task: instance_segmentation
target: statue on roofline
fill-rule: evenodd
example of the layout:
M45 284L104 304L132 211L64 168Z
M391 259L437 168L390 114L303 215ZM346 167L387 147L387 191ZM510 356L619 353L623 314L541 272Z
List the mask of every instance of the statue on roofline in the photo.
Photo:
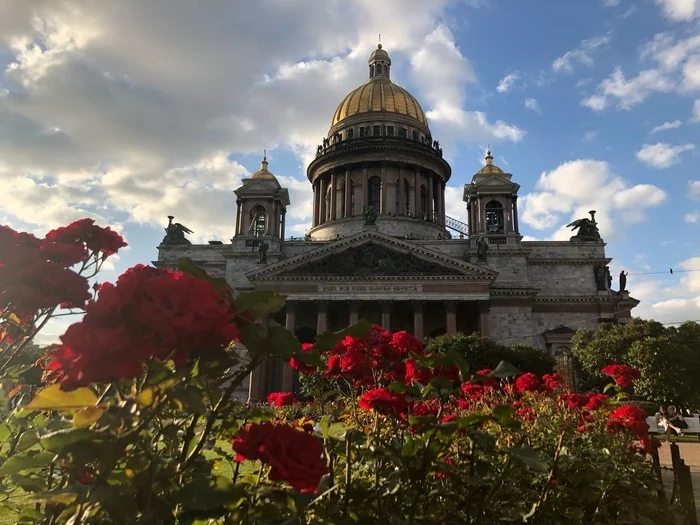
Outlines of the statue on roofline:
M373 205L363 207L363 213L364 225L372 225L376 224L377 212Z
M487 255L489 248L488 242L485 236L478 236L474 241L476 249L477 257L477 261L487 261Z
M179 223L173 223L174 216L168 216L169 221L168 225L165 229L166 235L160 244L167 245L191 245L190 241L186 239L185 234L191 234L194 232L185 226Z
M259 263L267 263L267 255L269 248L269 244L263 239L262 238L258 248Z
M596 242L602 240L595 219L596 210L590 210L591 219L586 218L578 219L567 225L567 228L570 228L577 233L569 239L572 242Z

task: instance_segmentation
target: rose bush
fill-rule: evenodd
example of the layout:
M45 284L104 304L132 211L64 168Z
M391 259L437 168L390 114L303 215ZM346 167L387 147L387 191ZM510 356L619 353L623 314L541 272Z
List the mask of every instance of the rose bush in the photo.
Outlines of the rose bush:
M0 380L11 401L0 407L0 512L13 512L22 523L62 524L347 523L504 523L679 523L675 508L663 500L647 454L654 446L640 410L625 403L623 388L635 372L618 369L610 372L617 382L606 394L579 394L566 391L558 374L520 374L506 362L472 373L459 351L426 352L420 342L406 332L390 333L362 322L336 334L321 334L313 345L301 345L288 331L266 318L283 308L285 299L268 292L233 293L222 279L214 279L183 258L177 271L136 266L113 283L96 285L94 298L87 284L105 260L125 243L116 233L84 220L39 238L0 228ZM272 392L266 403L248 404L232 399L232 393L264 360L282 360L313 381L314 399L303 404L286 392ZM34 335L62 304L83 315L38 362L23 357ZM51 271L66 278L46 283Z

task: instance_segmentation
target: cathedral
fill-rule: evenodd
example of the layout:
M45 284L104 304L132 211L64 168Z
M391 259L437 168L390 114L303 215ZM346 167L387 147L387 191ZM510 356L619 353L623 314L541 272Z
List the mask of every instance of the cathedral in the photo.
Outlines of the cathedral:
M445 187L452 173L419 102L408 91L391 81L391 59L380 43L369 58L369 79L351 92L338 104L329 129L306 172L313 196L312 228L301 238L285 237L285 214L290 202L288 190L280 185L264 156L260 168L234 190L237 210L230 223L233 235L230 244L217 241L192 246L180 224L169 224L155 264L160 267L176 267L178 257L189 257L214 276L225 277L234 290L272 290L287 297L286 307L276 317L303 342L313 341L317 333L339 330L363 318L392 331L407 330L419 338L461 332L478 332L502 344L527 343L554 355L562 373L573 373L569 341L578 328L596 328L600 322L626 322L638 301L625 290L613 291L605 245L598 232L594 212L572 223L571 241L522 241L518 220L518 186L513 176L495 165L489 150L484 165L464 187L465 215L456 219L445 214ZM296 378L287 364L268 364L254 373L250 383L250 396L258 400L271 391L293 389Z

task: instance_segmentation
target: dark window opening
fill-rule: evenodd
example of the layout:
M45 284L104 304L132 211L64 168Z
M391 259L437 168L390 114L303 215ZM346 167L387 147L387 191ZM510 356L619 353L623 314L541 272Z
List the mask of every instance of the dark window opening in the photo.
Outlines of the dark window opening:
M349 128L347 131L347 138L350 139L354 138L354 130L353 128Z
M399 137L404 138L408 137L407 136L407 129L403 127L400 127L399 130Z
M501 203L494 200L486 204L485 209L486 228L488 233L504 233L504 211Z
M364 137L366 134L366 128L363 126L359 128L360 136L360 137Z
M427 211L427 190L425 185L420 185L420 211L423 218L426 219L428 214Z
M372 206L377 213L380 209L381 191L381 180L378 176L374 176L369 179L368 184L368 206Z
M379 136L381 131L381 127L379 125L375 125L374 127L373 125L373 136Z
M390 136L394 136L394 126L388 126L387 129L387 135Z
M405 215L410 215L410 183L406 180L404 178L404 197L405 211Z
M419 136L419 134L417 130L413 130L412 132L412 136L413 140L418 140Z

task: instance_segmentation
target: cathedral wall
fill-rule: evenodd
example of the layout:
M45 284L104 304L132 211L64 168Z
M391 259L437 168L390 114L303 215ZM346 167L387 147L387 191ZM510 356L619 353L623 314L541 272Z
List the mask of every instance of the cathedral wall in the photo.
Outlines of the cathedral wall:
M517 255L513 254L509 255L503 254L497 256L493 255L487 256L487 260L485 263L475 261L476 257L471 258L473 263L485 266L490 269L499 273L495 282L499 285L505 282L518 286L532 285L532 283L528 283L528 274L527 261L525 255Z
M592 265L584 264L567 264L530 264L527 268L527 274L530 285L541 288L541 295L596 295L597 291Z
M533 326L531 309L528 307L491 307L489 313L489 337L497 342L507 346L518 343L528 344L542 348L545 346L539 342L539 337L531 335L536 331Z
M530 251L530 258L605 258L605 243L574 243L567 241L524 241L520 244Z

